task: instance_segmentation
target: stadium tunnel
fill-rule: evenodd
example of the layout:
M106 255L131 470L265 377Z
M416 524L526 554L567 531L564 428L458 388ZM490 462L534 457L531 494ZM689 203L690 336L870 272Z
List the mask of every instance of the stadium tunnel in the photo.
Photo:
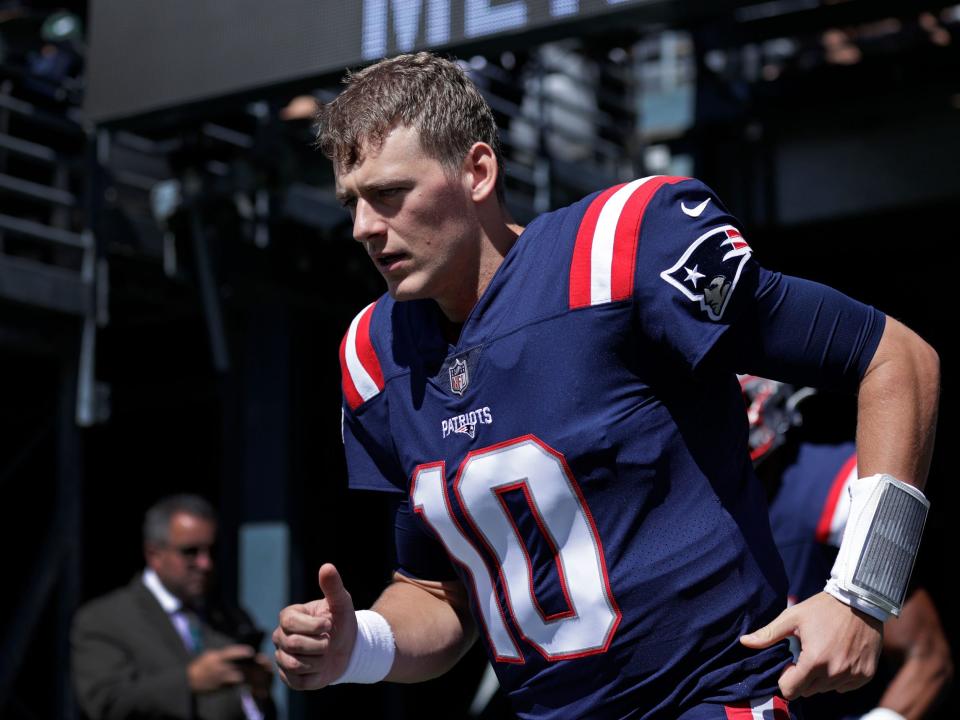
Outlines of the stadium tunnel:
M942 608L951 607L947 573L937 571L943 549L957 540L948 514L959 498L947 465L948 440L956 430L951 284L938 279L958 230L952 218L960 204L960 79L960 6L950 2L775 0L472 3L370 0L348 4L217 0L209 3L96 0L55 3L19 1L0 9L0 485L7 518L3 530L8 563L0 652L0 714L5 718L80 718L70 688L68 628L77 605L127 581L142 565L140 527L143 511L159 496L180 490L211 498L221 515L220 584L271 629L280 606L316 596L316 569L327 560L340 566L358 607L371 604L392 570L392 501L372 493L347 492L341 444L338 344L353 314L384 290L332 194L332 168L312 147L311 109L336 95L343 70L395 52L427 47L457 57L487 97L503 131L511 211L521 221L622 180L657 173L696 175L723 197L765 266L830 284L905 321L940 351L944 380L938 443L929 484L932 509L918 570ZM450 676L416 686L337 687L311 694L275 692L283 717L343 716L357 709L385 718L467 718L486 661L477 647ZM958 718L960 705L951 695L931 718ZM955 653L960 641L956 617L943 613ZM483 717L511 717L495 702Z

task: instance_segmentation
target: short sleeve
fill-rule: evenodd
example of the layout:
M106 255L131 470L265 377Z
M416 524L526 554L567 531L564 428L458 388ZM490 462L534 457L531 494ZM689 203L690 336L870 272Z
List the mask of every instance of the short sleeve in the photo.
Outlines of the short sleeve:
M858 302L827 286L767 271L758 264L738 222L705 184L691 178L662 184L648 202L639 226L635 268L634 313L641 333L693 371L699 370L708 356L724 370L749 373L831 388L855 388L877 347L884 328L885 316L875 309Z
M403 500L397 508L395 519L395 540L397 556L397 571L408 577L421 580L442 581L456 579L457 575L443 544L415 516L414 512L410 509L408 500Z
M394 450L389 421L389 408L384 375L371 328L378 303L371 303L354 318L340 345L343 401L342 412L342 431L350 488L395 492L406 492L406 482Z
M636 320L643 334L694 369L735 322L757 287L757 266L752 257L752 251L735 218L730 215L715 194L703 183L690 178L663 184L650 199L640 221L635 268L634 297Z
M758 289L749 308L745 309L736 326L714 351L714 360L725 368L786 381L796 385L809 385L824 389L855 391L866 372L880 342L886 325L886 316L877 309L853 299L834 289L818 283L761 269Z
M385 395L376 402L372 402L362 407L359 418L344 402L342 422L343 440L348 472L349 486L353 489L406 493L406 480L395 454L389 430L389 417Z

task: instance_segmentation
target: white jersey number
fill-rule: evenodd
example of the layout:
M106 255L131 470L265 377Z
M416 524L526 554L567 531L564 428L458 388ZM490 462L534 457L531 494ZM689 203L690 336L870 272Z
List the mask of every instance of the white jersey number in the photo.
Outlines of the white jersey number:
M507 609L521 635L549 661L567 659L606 651L621 617L610 589L601 544L589 510L563 456L530 435L469 453L460 467L452 489L472 528L482 540L483 548L477 548L469 539L451 512L443 462L420 466L415 470L411 492L413 507L434 530L456 562L463 566L471 579L486 633L499 662L524 662L498 601L495 581L480 551L495 562L507 602ZM522 491L542 535L552 553L568 609L547 616L543 611L534 593L534 573L527 547L502 496L509 491Z

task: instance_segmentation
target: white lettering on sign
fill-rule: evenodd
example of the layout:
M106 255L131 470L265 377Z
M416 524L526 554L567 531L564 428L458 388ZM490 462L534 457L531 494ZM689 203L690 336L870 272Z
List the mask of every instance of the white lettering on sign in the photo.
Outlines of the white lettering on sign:
M492 34L506 30L523 27L527 20L527 10L526 3L522 0L515 0L494 6L491 5L491 0L465 0L464 29L465 36L471 38Z
M425 47L435 47L448 44L454 39L451 19L454 2L462 3L463 28L458 28L458 36L466 38L475 38L524 28L530 20L527 0L507 0L494 3L494 0L363 0L361 50L363 60L381 59L392 49L407 53L418 47L418 38L423 37ZM579 0L550 0L548 5L550 17L567 18L579 14L581 9ZM604 0L609 7L639 0ZM393 33L392 43L390 36L391 28Z
M364 0L362 23L362 57L366 60L383 58L388 52L388 11L392 11L396 47L402 52L408 52L414 49L421 23L421 12L423 8L424 0ZM450 0L426 0L425 34L426 42L430 46L447 44L450 39Z

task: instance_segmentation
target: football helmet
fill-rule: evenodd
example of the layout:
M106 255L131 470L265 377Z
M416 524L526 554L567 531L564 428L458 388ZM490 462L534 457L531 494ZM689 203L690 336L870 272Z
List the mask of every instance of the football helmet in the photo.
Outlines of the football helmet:
M749 425L749 443L751 459L756 465L784 442L790 429L802 425L802 416L798 409L799 402L816 393L815 389L807 387L798 388L789 384L753 375L737 375L746 406Z

